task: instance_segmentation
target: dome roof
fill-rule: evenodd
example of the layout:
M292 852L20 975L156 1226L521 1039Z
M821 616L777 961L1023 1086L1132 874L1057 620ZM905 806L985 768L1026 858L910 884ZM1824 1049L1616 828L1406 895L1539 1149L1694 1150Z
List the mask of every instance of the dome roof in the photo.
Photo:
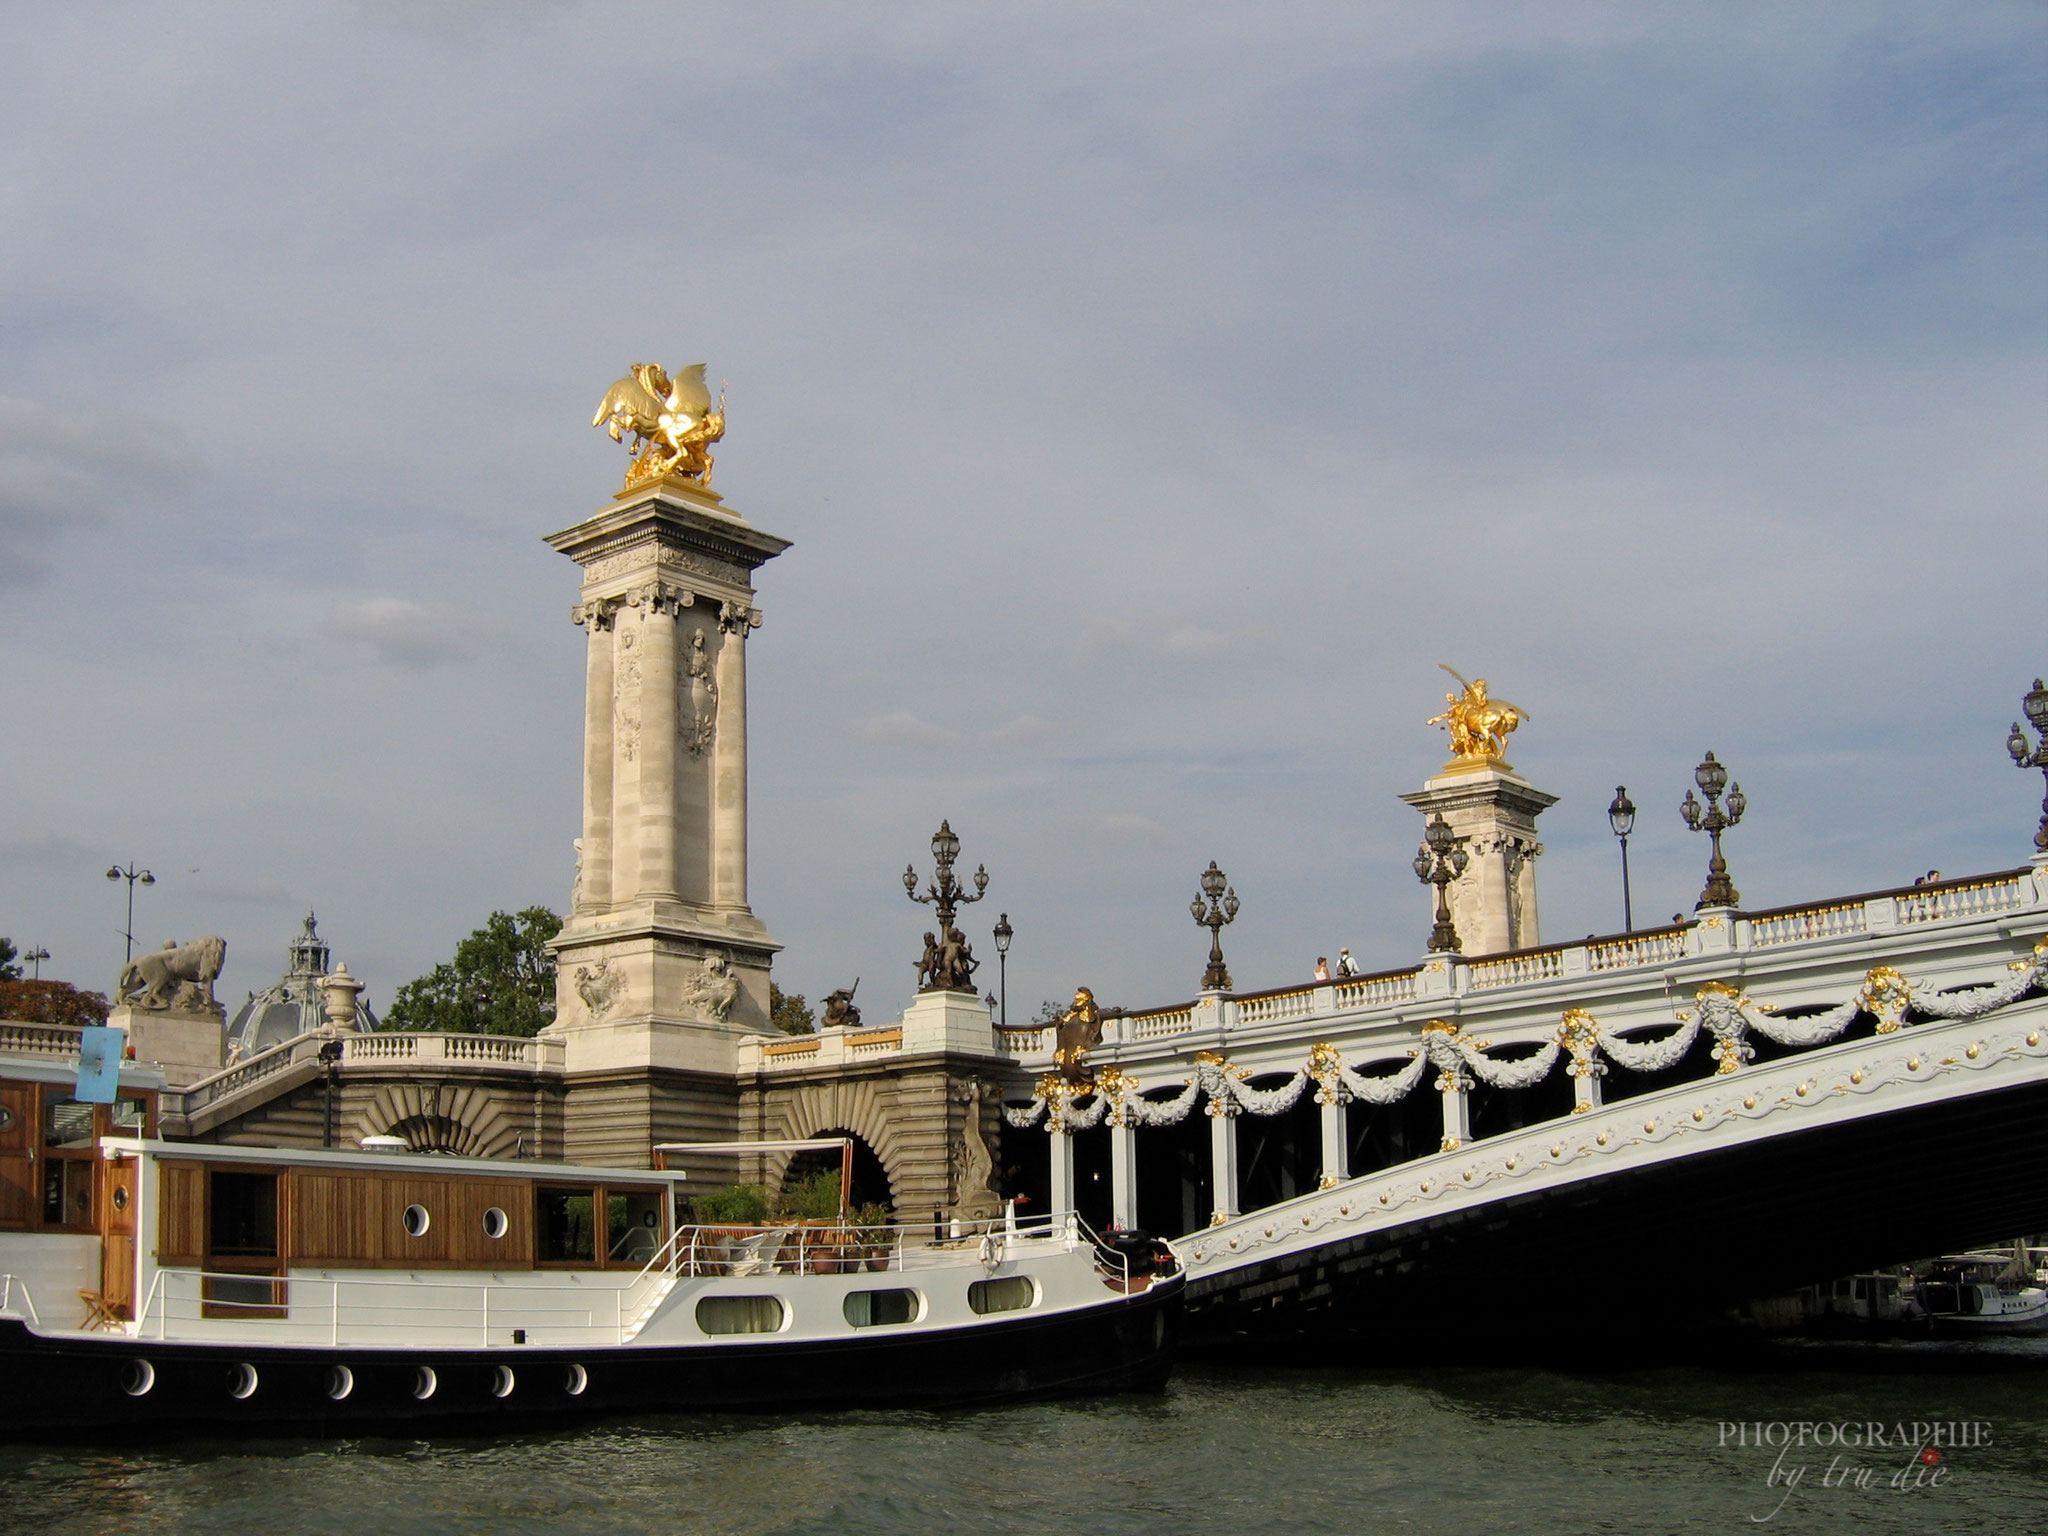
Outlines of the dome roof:
M321 983L330 970L330 948L317 934L315 914L309 912L288 951L289 969L276 985L251 994L227 1026L228 1061L242 1060L274 1046L321 1030L325 1024L325 998ZM376 1029L375 1016L358 995L354 1029L367 1032Z

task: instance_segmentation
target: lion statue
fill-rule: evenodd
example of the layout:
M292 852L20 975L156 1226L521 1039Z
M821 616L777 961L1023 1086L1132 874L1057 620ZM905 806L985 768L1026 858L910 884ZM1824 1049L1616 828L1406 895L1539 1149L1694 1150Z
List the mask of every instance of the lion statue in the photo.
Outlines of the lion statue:
M138 955L123 966L115 992L116 1002L152 1010L177 1008L184 1011L221 1013L212 988L224 965L226 942L219 936L205 936L184 946L168 940L160 951Z

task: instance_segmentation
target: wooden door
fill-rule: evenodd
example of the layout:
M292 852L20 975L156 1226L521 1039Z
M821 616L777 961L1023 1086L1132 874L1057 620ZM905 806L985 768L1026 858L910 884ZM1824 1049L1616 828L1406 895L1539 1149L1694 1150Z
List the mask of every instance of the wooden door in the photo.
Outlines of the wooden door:
M133 1157L102 1160L98 1204L102 1225L101 1294L115 1316L125 1319L132 1318L135 1295L135 1203L138 1185L137 1161Z
M40 1200L34 1159L37 1140L35 1089L33 1084L0 1082L0 1229L23 1229L31 1225Z

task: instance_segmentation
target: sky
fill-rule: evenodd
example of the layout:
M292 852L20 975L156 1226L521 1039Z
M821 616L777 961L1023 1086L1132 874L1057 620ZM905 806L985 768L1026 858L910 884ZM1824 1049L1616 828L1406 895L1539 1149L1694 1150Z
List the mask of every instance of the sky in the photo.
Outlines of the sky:
M0 932L51 951L43 974L106 988L121 963L124 892L107 865L146 865L136 940L226 936L225 1001L272 981L308 908L379 1009L496 908L566 905L578 822L583 636L568 621L577 572L540 539L609 503L626 454L587 422L629 362L706 363L730 394L714 482L732 508L795 545L756 575L765 623L750 642L753 905L778 942L777 981L814 998L857 977L871 1021L909 1000L925 917L900 888L943 816L992 879L964 924L997 981L988 928L1009 914L1012 1013L1085 985L1130 1008L1190 998L1207 952L1186 906L1212 858L1243 900L1224 947L1241 989L1288 985L1346 944L1368 970L1414 963L1429 934L1429 896L1410 868L1421 823L1399 799L1441 766L1444 662L1528 711L1510 760L1559 803L1542 817L1541 934L1552 941L1621 927L1619 856L1604 810L1620 783L1642 810L1629 850L1639 922L1692 908L1707 854L1676 812L1704 750L1727 762L1750 802L1726 849L1746 906L1774 906L2024 863L2042 786L2002 746L2048 650L2042 581L2048 13L2033 5L985 5L362 3L5 8L0 42Z

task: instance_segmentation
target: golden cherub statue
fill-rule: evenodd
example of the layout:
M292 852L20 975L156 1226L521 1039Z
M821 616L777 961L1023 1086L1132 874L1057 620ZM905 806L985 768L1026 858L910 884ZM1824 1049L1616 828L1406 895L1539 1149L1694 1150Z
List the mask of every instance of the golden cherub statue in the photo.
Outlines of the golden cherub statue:
M1447 709L1427 723L1446 725L1453 754L1449 767L1504 763L1505 738L1531 717L1506 701L1488 697L1487 680L1482 677L1469 682L1452 668L1438 664L1464 687L1462 695L1446 693Z
M713 461L707 449L722 438L725 421L723 389L714 409L705 379L706 365L699 362L681 370L671 379L659 364L633 364L629 376L617 380L606 393L592 424L605 426L613 440L623 442L626 431L634 434L637 455L626 476L626 487L668 474L698 480L708 487Z

